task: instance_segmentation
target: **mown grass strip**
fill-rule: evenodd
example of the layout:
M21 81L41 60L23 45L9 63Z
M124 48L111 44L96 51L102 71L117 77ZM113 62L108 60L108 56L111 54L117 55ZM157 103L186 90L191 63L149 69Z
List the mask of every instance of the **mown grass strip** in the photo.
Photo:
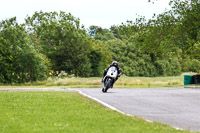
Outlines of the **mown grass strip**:
M179 76L163 77L131 77L121 76L114 85L114 88L179 88L188 87L199 88L200 86L198 85L194 85L184 86L184 75L193 75L196 73L183 73L183 74ZM58 88L101 88L102 86L102 82L101 84L102 77L93 77L87 78L75 77L71 77L59 78L53 77L55 78L49 78L48 80L42 81L31 82L22 84L2 85L1 84L0 88L17 88L21 87L25 88L29 87L34 88L49 88L47 87L53 88L51 87Z
M177 130L169 126L163 124L157 123L149 123L144 120L137 117L132 117L120 114L120 113L109 109L76 93L72 92L0 92L0 131L3 133L20 132L20 133L43 132L54 133L58 132L77 133L188 133L191 131L181 130Z
M44 81L40 81L29 83L22 84L4 85L0 86L0 88L16 88L21 87L41 88L46 88L48 87L53 88L51 87L61 88L100 88L102 87L101 78L93 77L95 78L86 78L72 77L74 78L70 78L56 79ZM144 77L122 77L114 84L114 88L169 88L174 87L183 88L183 78L181 77L159 77L154 78Z

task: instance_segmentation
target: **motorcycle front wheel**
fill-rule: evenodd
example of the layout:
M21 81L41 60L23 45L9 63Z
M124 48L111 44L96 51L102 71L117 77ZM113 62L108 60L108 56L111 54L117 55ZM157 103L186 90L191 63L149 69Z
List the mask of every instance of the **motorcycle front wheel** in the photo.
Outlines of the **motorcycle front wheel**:
M107 92L107 91L110 87L111 80L109 78L108 81L106 83L106 87L104 88L102 88L102 92L105 92L103 93Z

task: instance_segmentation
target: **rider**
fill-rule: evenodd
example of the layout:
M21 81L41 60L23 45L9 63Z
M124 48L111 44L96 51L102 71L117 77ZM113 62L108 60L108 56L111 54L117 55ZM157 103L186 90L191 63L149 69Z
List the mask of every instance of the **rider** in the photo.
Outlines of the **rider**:
M117 81L118 77L120 77L122 73L121 70L121 69L117 61L113 61L104 71L103 76L102 83L105 76L106 76L107 72L110 67L115 66L117 69L118 74L115 80L111 86L112 89L114 83Z

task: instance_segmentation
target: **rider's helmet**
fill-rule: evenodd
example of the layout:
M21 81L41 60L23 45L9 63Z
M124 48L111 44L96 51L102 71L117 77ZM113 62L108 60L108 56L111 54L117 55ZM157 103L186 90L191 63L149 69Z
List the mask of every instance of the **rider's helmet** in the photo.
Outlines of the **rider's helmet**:
M118 67L118 62L117 61L113 61L112 64L113 66Z

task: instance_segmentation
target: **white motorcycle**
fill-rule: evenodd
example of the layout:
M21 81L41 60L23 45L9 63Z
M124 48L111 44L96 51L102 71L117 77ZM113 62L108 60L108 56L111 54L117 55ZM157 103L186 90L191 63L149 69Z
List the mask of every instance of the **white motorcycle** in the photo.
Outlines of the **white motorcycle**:
M103 80L103 85L102 92L105 92L103 93L107 92L107 91L113 84L117 77L118 72L116 67L113 66L109 68L106 75Z

